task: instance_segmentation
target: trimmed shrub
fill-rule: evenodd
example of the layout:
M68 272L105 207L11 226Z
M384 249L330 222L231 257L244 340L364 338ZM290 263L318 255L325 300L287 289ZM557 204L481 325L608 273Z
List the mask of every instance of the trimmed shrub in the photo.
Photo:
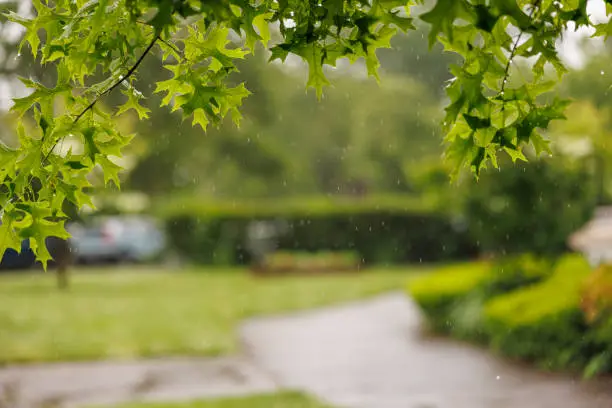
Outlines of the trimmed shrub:
M595 352L591 350L592 344L587 337L588 326L580 309L580 303L582 282L591 273L588 264L582 257L572 256L561 260L551 278L538 284L496 297L487 302L484 307L484 326L492 347L508 356L535 362L543 367L551 369L569 368L580 369L587 365Z
M585 258L575 255L562 257L550 274L550 263L527 256L506 260L489 266L485 263L465 264L444 268L411 284L409 290L424 312L433 328L460 338L484 343L502 354L514 358L532 362L546 369L560 369L581 370L585 377L612 372L612 267L604 266L593 274Z
M193 261L208 264L245 264L251 260L246 249L246 232L250 222L263 220L282 221L287 227L277 242L278 250L315 252L322 251L352 251L358 253L361 263L366 264L438 261L469 258L476 254L476 247L466 233L453 222L451 216L425 201L417 201L412 197L383 196L358 199L333 199L323 198L296 200L259 201L235 203L202 202L194 200L178 201L159 209L158 213L166 220L168 236L175 250Z
M490 274L491 265L486 262L472 262L453 265L442 268L433 273L414 280L409 284L408 291L421 308L427 317L432 328L440 332L450 332L452 328L451 315L458 305L464 299L488 278Z
M485 303L493 297L505 293L539 282L547 278L550 274L551 267L549 263L530 255L522 255L493 263L485 262L475 262L450 266L441 269L432 274L414 281L409 287L409 291L426 315L432 328L438 332L449 333L458 338L480 341L486 341L487 335L484 330L482 309Z

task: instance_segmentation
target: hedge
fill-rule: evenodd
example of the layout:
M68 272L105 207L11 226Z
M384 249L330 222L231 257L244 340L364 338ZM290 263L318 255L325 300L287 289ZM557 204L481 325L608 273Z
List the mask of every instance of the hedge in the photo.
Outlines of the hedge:
M612 271L594 282L589 265L581 256L571 255L562 258L556 265L552 274L548 272L546 263L542 263L543 270L541 274L534 271L539 263L528 257L515 258L512 262L516 266L522 264L521 273L513 272L514 278L503 277L504 285L499 285L499 266L509 263L493 264L488 269L484 263L471 263L444 268L411 284L409 290L415 300L423 310L432 327L462 339L476 340L509 357L529 361L547 369L559 369L582 370L585 376L612 372L612 303L607 303L605 313L600 311L598 320L591 321L586 317L584 299L589 286L601 288L604 283L612 283ZM515 284L509 286L505 284L511 281Z
M488 334L492 348L511 357L532 361L546 368L557 369L563 368L584 369L588 364L594 353L588 339L589 328L580 307L582 283L591 272L587 262L580 257L567 257L561 261L551 278L539 284L494 298L484 306L484 318L485 330Z
M416 280L409 285L408 290L428 317L431 328L440 332L447 332L462 338L482 339L484 335L481 326L482 315L481 310L487 300L497 295L540 281L548 276L550 269L548 264L529 255L524 255L495 262L473 262L453 265L442 268L431 274Z
M492 266L486 262L473 262L471 263L449 265L431 274L415 280L409 284L408 291L420 306L429 320L431 328L439 332L451 332L453 328L453 320L450 315L460 306L460 302L468 297L469 293L487 280Z
M361 198L335 198L323 197L296 199L214 202L195 199L177 199L158 206L157 213L165 220L170 240L179 253L196 262L208 264L243 264L249 262L250 257L246 247L246 231L250 222L256 220L283 220L288 226L287 231L279 238L278 249L292 251L354 251L358 253L362 263L366 264L439 261L473 257L477 252L476 246L468 236L467 232L458 227L451 214L439 208L432 201L403 196L377 196Z

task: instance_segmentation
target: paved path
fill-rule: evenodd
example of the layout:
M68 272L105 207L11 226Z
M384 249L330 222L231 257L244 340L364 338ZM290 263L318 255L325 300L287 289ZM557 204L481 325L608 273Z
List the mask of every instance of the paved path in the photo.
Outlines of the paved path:
M547 375L498 360L486 351L443 340L425 339L419 335L419 314L414 305L401 294L384 295L370 301L335 308L280 317L256 319L244 324L241 334L245 348L255 363L271 373L283 387L303 389L338 407L366 408L612 408L612 386L592 383L588 385L564 376Z
M47 408L82 407L92 404L110 404L127 401L176 401L210 397L268 392L276 390L274 382L264 373L257 369L243 358L231 358L201 359L166 359L131 362L112 362L74 363L8 367L0 369L0 408Z

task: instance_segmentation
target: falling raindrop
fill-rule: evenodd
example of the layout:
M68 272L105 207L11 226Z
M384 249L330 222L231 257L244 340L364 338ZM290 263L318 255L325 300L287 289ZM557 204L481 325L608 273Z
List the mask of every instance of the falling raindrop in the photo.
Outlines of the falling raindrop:
M600 73L602 75L606 74L605 73L604 70L601 70Z

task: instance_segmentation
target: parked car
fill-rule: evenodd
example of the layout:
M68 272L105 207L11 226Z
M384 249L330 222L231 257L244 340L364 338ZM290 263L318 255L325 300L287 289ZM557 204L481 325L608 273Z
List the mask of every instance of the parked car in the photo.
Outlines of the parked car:
M35 257L33 252L30 246L29 240L23 240L21 246L21 252L19 253L13 249L9 249L5 251L0 262L0 270L9 270L28 269L32 267L35 263Z
M79 263L130 262L143 262L155 257L165 248L165 236L152 218L139 216L116 216L114 217L97 217L87 224L72 224L67 227L72 237L71 244L75 260Z

